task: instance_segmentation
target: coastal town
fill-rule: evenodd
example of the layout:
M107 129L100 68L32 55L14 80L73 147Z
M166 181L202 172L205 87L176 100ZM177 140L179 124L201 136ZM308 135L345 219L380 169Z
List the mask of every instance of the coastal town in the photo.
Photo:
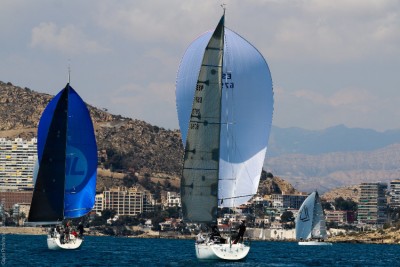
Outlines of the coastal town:
M140 179L140 174L136 173L133 180L127 179L127 175L122 175L120 179L127 181L125 186L107 188L97 193L93 210L81 220L73 220L76 225L82 220L85 224L85 235L109 235L133 237L170 238L195 238L199 231L197 224L183 223L180 212L181 200L177 184L168 186L174 191L163 190L155 191L148 185L156 175L148 174ZM367 183L329 191L321 196L328 229L329 240L333 242L399 243L400 180L393 180L389 185L384 183ZM263 171L258 192L251 200L235 209L219 209L218 229L223 233L229 233L238 227L241 221L246 221L247 225L246 237L253 240L295 241L295 219L301 205L307 197L307 193L299 192L288 183L270 173ZM12 140L0 138L0 174L8 178L1 180L1 224L0 233L33 234L46 234L45 229L40 227L28 227L24 226L29 211L32 193L34 167L36 160L36 139L26 140L19 138Z

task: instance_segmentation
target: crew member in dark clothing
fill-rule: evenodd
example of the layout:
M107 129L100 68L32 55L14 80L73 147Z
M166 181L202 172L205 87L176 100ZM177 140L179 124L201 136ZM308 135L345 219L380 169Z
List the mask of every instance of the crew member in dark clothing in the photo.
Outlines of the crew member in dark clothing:
M235 244L241 239L243 239L244 234L246 230L246 227L244 219L239 227L239 231L237 236L233 243L234 244Z
M210 238L212 240L218 240L216 239L221 238L221 236L217 226L215 224L214 226L213 224L211 233ZM219 238L216 238L217 237Z
M67 223L67 224L64 231L65 236L64 238L64 242L67 243L70 241L70 237L69 235L70 231L69 227L69 223Z
M79 237L82 238L83 237L84 229L82 222L80 222L77 228L79 232Z

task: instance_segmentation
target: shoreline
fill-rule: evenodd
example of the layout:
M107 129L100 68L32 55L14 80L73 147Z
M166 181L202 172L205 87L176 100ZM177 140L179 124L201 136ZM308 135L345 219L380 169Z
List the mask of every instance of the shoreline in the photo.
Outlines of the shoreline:
M370 232L369 234L357 236L336 236L328 239L328 242L335 243L362 244L386 244L399 245L400 243L398 239L393 237L396 236L397 238L397 233L389 237L378 237L376 234L372 237ZM16 227L14 226L6 227L2 226L4 227L0 227L0 234L3 235L7 234L20 235L47 235L47 231L45 227ZM164 234L155 231L151 231L137 236L117 236L115 237L132 238L150 238L173 239L191 239L195 240L195 236L172 235ZM99 232L91 230L87 228L85 231L85 236L110 236ZM288 239L289 240L259 239L251 239L251 241L283 242L297 242L296 240Z

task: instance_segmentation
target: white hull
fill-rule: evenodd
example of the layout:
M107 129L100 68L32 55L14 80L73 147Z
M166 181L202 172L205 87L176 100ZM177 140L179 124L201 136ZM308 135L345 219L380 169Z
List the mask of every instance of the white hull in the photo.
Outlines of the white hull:
M297 243L300 245L306 245L317 246L332 245L332 243L321 241L301 241Z
M78 249L82 244L83 240L79 238L75 238L75 236L71 235L70 236L70 241L67 243L61 244L59 235L58 235L55 237L48 236L47 241L48 248L52 250L59 250L63 249L70 250Z
M217 244L209 242L207 243L202 243L198 244L198 243L195 244L196 254L197 258L201 260L218 260L218 259L235 261L236 260L240 260L246 257L250 249L249 246L242 243L234 244Z

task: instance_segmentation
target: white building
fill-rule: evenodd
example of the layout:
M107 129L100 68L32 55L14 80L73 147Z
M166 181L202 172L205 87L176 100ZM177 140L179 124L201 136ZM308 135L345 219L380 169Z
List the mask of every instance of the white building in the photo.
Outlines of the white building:
M104 209L104 198L103 193L101 194L96 194L95 199L95 204L93 210L94 212L95 210L96 214L101 215L101 211L105 210Z
M5 190L16 190L24 188L34 188L33 179L34 167L37 160L37 139L34 138L28 141L18 138L12 141L4 138L0 138L0 189Z
M117 187L103 192L103 209L109 209L117 211L117 215L131 215L131 216L154 211L154 201L153 197L149 191L141 189L138 187L133 187L129 188L123 187ZM101 199L99 197L99 202Z
M180 194L175 192L167 192L167 196L166 205L168 207L181 207L181 201Z

